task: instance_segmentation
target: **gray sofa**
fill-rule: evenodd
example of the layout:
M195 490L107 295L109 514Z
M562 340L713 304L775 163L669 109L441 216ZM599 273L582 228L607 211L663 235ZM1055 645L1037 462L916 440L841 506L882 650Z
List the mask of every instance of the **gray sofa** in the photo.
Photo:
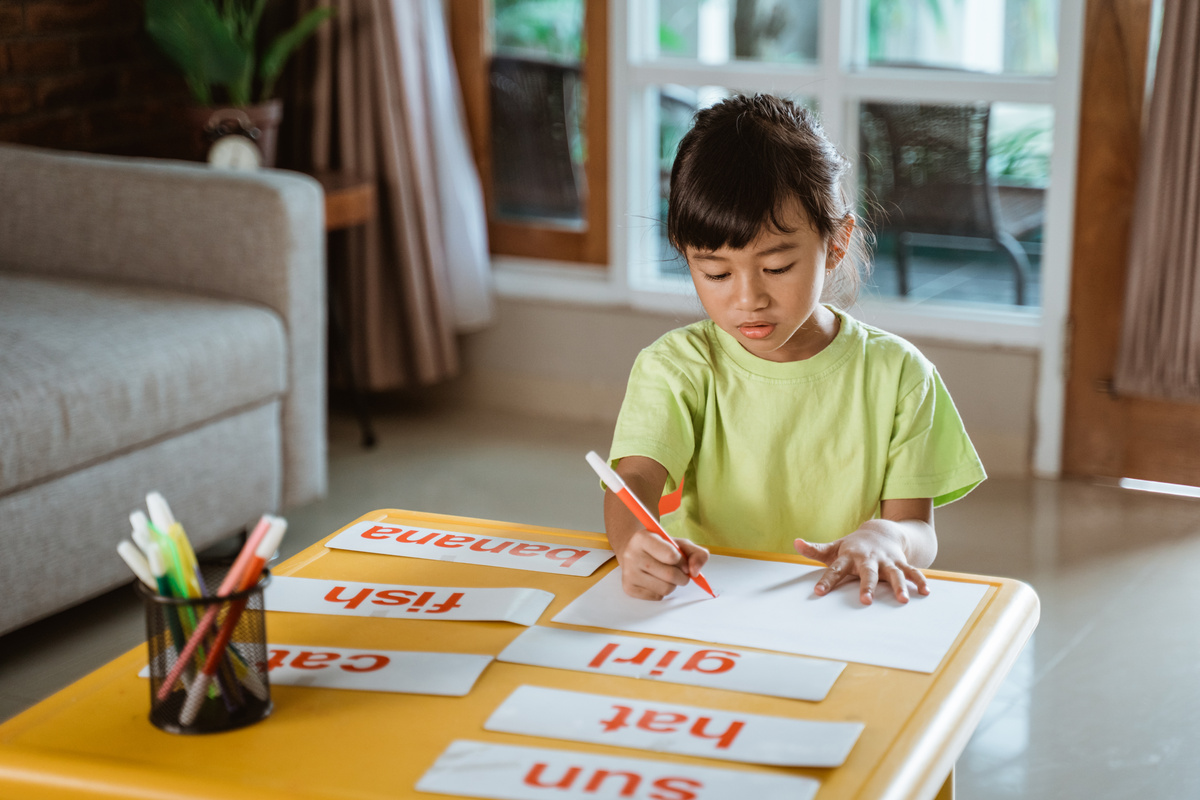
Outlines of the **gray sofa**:
M280 171L236 174L186 162L103 157L0 144L0 634L115 587L132 577L114 549L129 533L128 516L151 490L162 491L198 549L241 530L262 515L300 504L322 495L326 487L323 198L319 184L306 176Z

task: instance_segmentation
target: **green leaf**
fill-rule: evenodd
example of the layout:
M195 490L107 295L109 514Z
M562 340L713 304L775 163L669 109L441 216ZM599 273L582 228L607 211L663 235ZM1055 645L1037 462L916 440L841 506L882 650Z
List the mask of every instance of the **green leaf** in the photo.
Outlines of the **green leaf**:
M212 105L212 94L210 86L207 82L200 81L190 76L185 76L185 80L192 94L194 100L201 106L208 106Z
M236 79L244 70L247 60L252 59L252 53L240 45L214 5L208 0L145 0L145 25L147 32L165 54L179 66L198 101L204 102L210 84L224 84Z
M250 13L249 28L252 40L256 33L266 6L267 0L256 0L254 5Z
M685 53L687 48L687 41L679 32L669 26L664 24L659 24L659 47L661 51L669 53Z
M271 43L260 62L259 75L263 82L262 99L267 100L271 98L275 82L281 73L286 62L294 50L310 36L319 25L334 14L335 10L330 7L321 7L312 10L297 22L293 27L281 34Z

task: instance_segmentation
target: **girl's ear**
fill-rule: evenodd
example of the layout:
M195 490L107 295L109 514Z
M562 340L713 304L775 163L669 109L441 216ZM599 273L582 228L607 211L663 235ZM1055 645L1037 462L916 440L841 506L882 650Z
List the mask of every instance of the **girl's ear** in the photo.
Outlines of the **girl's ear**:
M831 271L837 267L846 256L855 225L855 219L853 214L848 213L837 231L833 232L827 253L826 271Z

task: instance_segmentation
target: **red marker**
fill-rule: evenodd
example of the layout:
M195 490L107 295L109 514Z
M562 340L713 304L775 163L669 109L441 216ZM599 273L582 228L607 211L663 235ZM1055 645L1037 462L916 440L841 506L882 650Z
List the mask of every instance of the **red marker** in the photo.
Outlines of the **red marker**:
M177 680L189 664L199 645L203 642L219 611L218 605L214 604L210 606L184 647L160 688L157 699L161 702L165 701L172 691ZM268 515L264 515L251 533L241 551L217 591L218 598L238 591L241 579L246 570L246 566L253 558L261 542L271 527L274 518ZM254 573L256 578L261 567Z
M183 726L191 725L199 711L211 680L215 675L224 652L229 643L238 620L248 601L244 599L233 602L213 644L209 649L202 673L197 676L190 687L180 714L180 721ZM273 516L268 530L243 568L243 572L237 578L237 591L245 591L255 585L263 567L278 547L287 527L286 520Z
M682 549L653 516L642 502L632 492L616 472L594 451L589 451L586 456L586 460L608 488L614 492L637 518L646 529L656 534L668 543L682 556ZM691 579L714 599L717 595L702 574L698 573Z

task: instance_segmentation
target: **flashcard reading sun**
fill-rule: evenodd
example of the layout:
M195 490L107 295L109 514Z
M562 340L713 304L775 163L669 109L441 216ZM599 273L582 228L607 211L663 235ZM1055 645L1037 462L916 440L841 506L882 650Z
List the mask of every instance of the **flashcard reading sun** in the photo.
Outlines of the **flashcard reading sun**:
M387 524L367 521L353 525L327 542L329 548L507 568L548 573L587 576L615 555L611 550L537 543L498 536L479 535Z
M489 730L717 759L781 766L837 767L843 763L864 727L861 723L802 720L527 686L521 686L495 711L483 727Z
M453 741L415 786L419 791L450 795L509 800L629 798L636 800L727 800L732 797L759 800L812 800L820 783L811 778L743 770L714 768L636 758L604 756L554 749L521 747L466 740Z
M302 613L436 620L505 621L527 626L535 623L555 596L551 592L530 588L462 588L376 584L279 576L272 578L264 593L265 610Z
M823 700L846 665L842 662L646 638L604 634L545 627L532 627L519 636L497 657L499 661L671 682L788 698L815 701Z

